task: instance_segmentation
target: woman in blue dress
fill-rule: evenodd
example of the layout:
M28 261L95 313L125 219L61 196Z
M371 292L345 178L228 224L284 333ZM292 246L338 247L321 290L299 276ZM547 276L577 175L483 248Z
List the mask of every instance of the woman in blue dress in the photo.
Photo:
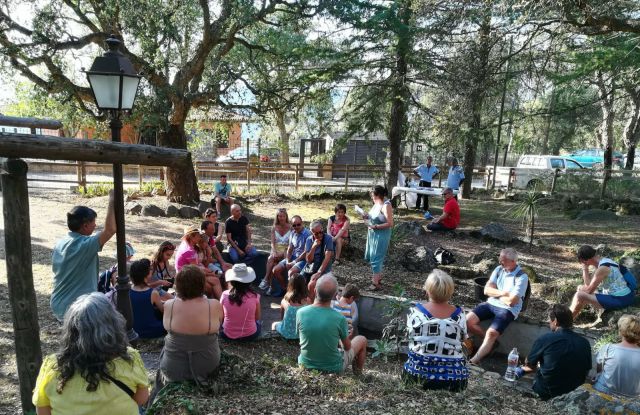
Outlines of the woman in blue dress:
M387 191L383 186L376 185L371 193L371 197L374 205L368 214L364 214L363 218L368 220L368 233L364 259L371 264L373 274L371 289L375 291L381 289L382 269L384 261L388 248L391 236L391 230L393 226L393 213L390 201L385 198Z

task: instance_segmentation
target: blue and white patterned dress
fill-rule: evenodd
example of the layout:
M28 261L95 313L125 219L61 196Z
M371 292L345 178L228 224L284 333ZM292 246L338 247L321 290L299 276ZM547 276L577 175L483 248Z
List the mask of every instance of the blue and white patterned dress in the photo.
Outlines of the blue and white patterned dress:
M462 351L462 344L467 334L465 313L459 307L447 318L442 319L432 316L422 304L417 304L410 309L407 322L409 332L408 359L404 365L405 374L422 383L425 388L436 389L463 390L466 386L469 374L466 364L466 359Z

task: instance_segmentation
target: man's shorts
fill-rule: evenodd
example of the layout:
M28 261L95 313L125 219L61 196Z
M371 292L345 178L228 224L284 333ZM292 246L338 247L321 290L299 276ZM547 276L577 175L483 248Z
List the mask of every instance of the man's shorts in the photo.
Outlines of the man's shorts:
M511 322L515 320L514 315L507 309L495 306L483 301L471 311L482 321L490 319L493 319L490 327L502 334Z
M596 293L595 295L598 302L604 309L619 309L627 307L633 304L635 300L635 294L632 292L624 296L616 296Z
M343 358L343 367L342 371L344 372L345 371L351 366L353 362L355 357L355 353L353 347L348 351L344 351L342 352Z

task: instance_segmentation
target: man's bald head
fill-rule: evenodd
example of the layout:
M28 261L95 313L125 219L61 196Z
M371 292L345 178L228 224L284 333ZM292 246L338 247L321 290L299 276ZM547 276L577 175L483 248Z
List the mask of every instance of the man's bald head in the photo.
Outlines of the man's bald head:
M316 298L319 302L324 303L329 302L334 299L337 293L338 285L336 278L330 274L326 274L318 279L316 286Z

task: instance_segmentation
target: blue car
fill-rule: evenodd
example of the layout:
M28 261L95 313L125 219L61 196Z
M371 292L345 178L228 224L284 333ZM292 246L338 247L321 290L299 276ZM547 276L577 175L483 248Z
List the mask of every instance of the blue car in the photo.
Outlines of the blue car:
M585 167L590 168L602 168L604 164L604 150L591 148L593 149L587 149L579 150L567 156L577 161ZM612 165L615 167L623 167L623 154L614 150L612 157Z

